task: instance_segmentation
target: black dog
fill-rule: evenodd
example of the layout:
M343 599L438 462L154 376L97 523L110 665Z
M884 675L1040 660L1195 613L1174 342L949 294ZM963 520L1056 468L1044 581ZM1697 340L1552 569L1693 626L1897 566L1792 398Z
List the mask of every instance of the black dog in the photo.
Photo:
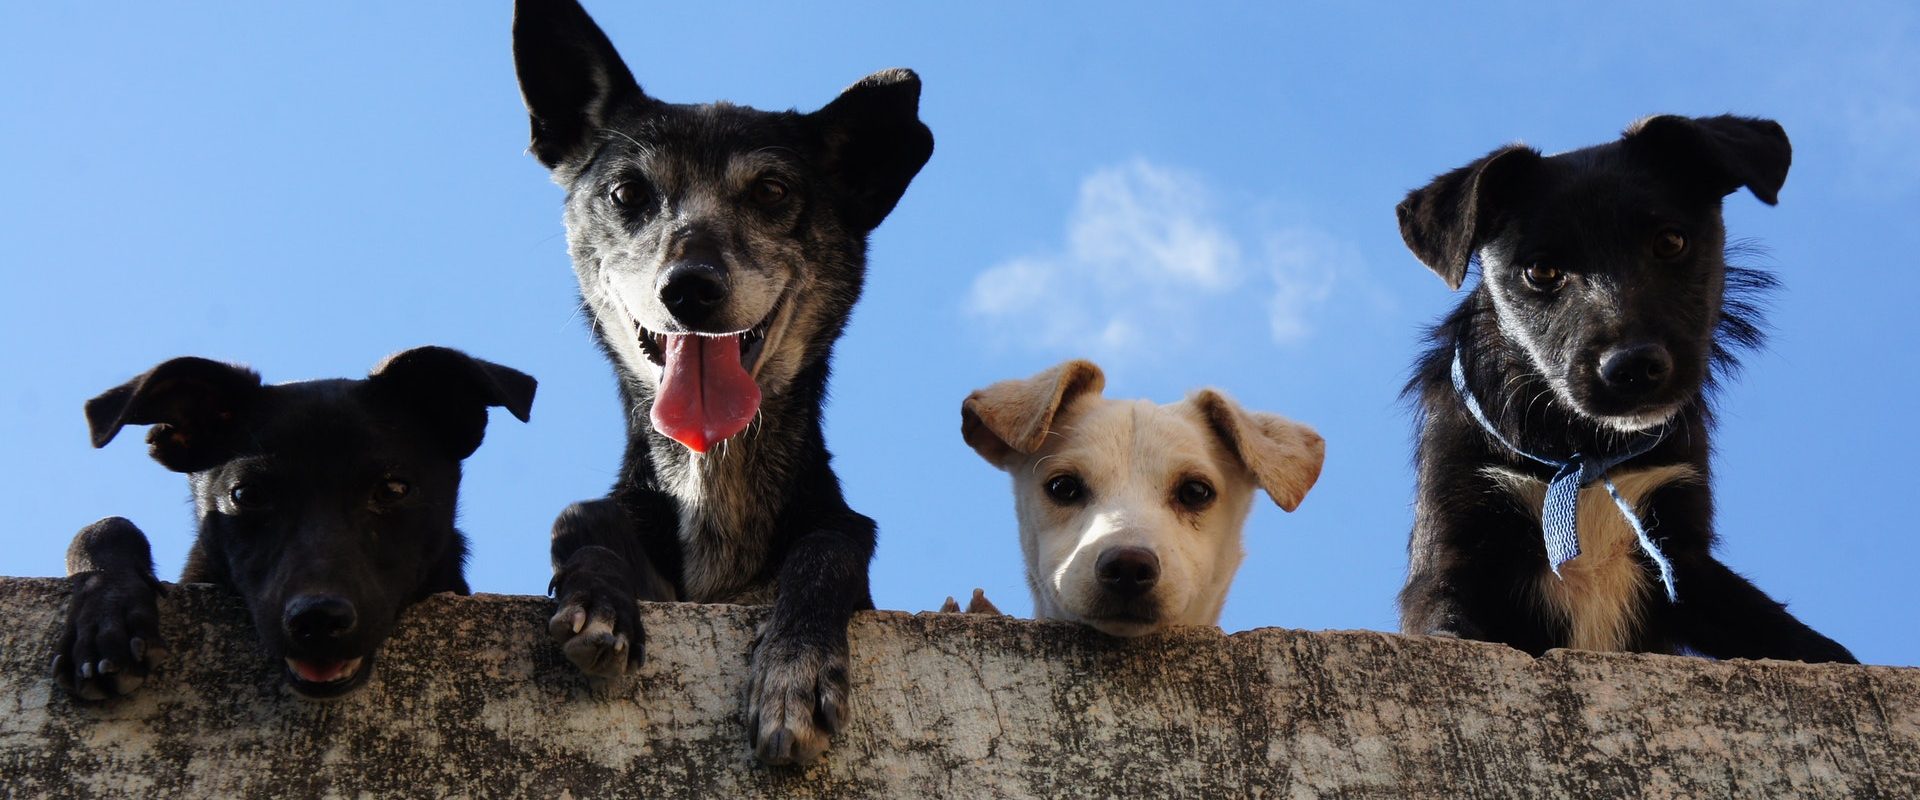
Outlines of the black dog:
M1503 642L1536 654L1551 648L1699 653L1714 656L1853 662L1849 651L1801 623L1776 602L1714 558L1709 465L1710 395L1739 348L1757 346L1761 335L1751 295L1772 285L1769 276L1727 265L1721 198L1744 186L1773 205L1791 163L1789 139L1773 121L1726 116L1693 119L1660 115L1633 125L1618 141L1548 157L1521 145L1502 148L1409 194L1397 211L1408 248L1456 289L1477 257L1482 281L1437 329L1408 389L1419 398L1418 504L1408 580L1400 598L1402 631Z
M422 347L391 356L364 380L327 380L263 386L256 372L192 356L173 359L85 404L94 446L105 446L124 425L153 425L148 435L151 457L170 470L188 473L200 527L180 579L184 583L212 583L244 598L269 657L283 663L289 685L305 697L332 697L365 684L377 652L405 607L435 592L469 593L463 574L466 539L453 527L461 463L482 441L489 406L502 406L526 421L536 386L530 376L444 348ZM145 535L125 519L112 517L83 528L69 548L68 567L74 593L66 629L51 667L58 682L84 699L102 699L136 690L165 656L155 601L159 586Z
M629 433L623 468L609 498L568 507L554 525L552 551L559 608L549 628L571 661L592 677L617 676L642 660L644 644L635 599L774 604L752 657L748 729L758 757L769 764L807 762L822 754L847 712L847 626L854 611L872 607L867 572L876 541L873 521L847 508L820 429L832 349L862 288L867 234L886 217L932 152L932 135L917 117L920 81L906 69L877 72L814 113L766 112L728 104L672 105L646 96L600 29L573 0L521 0L514 22L514 58L532 124L531 150L567 191L566 222L584 309L619 378Z

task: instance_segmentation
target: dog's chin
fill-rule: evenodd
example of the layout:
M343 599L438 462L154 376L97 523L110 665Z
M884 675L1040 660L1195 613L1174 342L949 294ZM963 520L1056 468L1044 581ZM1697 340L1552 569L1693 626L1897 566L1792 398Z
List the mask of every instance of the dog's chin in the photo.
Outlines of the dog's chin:
M1122 638L1135 638L1159 632L1164 626L1158 621L1122 616L1124 617L1082 617L1079 621L1106 635Z
M1623 413L1619 411L1595 409L1579 406L1581 414L1603 428L1620 433L1640 433L1660 428L1676 417L1686 405L1685 401L1675 401L1630 409Z
M1122 601L1108 599L1104 602L1096 601L1090 610L1065 609L1074 621L1084 624L1110 636L1130 638L1148 635L1162 630L1166 625L1158 604L1151 599L1144 598Z
M1679 411L1679 405L1658 411L1622 416L1600 416L1595 418L1602 426L1621 433L1640 433L1661 427L1670 421Z
M283 672L288 685L295 693L306 699L318 700L333 699L360 688L368 682L375 669L375 655L371 652L364 656L349 658L297 658L289 656L283 658Z

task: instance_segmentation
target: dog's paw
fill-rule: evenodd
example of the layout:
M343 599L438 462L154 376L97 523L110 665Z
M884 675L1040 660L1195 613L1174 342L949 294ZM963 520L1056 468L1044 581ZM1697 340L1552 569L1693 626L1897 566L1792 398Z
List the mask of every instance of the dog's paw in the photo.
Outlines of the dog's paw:
M558 609L548 622L548 632L569 660L585 674L600 678L616 678L639 666L644 662L645 634L638 617L637 604L632 594L617 578L588 569L577 569L571 560L554 579L552 587L558 600Z
M50 665L55 681L78 698L97 701L127 695L141 688L153 670L167 660L168 648L160 634L157 601L158 587L147 577L135 574L92 571L70 576L73 594L66 624Z
M1791 658L1808 663L1826 663L1859 664L1858 659L1845 647L1833 640L1809 629L1804 640L1799 644Z
M748 732L757 757L768 765L807 764L817 760L828 748L831 736L840 731L849 711L848 652L844 637L831 646L801 645L771 635L762 637L753 654L749 695Z

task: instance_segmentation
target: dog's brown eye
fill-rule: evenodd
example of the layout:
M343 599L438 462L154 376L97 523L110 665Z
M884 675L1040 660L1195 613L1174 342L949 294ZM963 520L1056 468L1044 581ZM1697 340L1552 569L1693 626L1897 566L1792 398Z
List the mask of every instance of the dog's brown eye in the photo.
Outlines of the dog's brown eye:
M1215 490L1209 484L1199 480L1189 480L1182 483L1176 490L1176 499L1184 506L1191 510L1198 510L1208 505L1215 498Z
M751 190L750 195L753 202L763 206L771 206L779 204L786 199L789 191L786 184L778 180L767 178L756 181Z
M387 479L375 488L374 499L379 504L392 504L406 497L410 491L411 487L407 482L395 479Z
M1559 269L1537 263L1528 267L1524 273L1524 277L1528 285L1535 290L1548 291L1558 288L1565 281L1565 276Z
M238 507L242 509L253 510L264 508L268 505L269 499L267 492L258 486L250 484L241 484L232 488L229 493L229 499Z
M616 185L610 193L611 199L618 205L624 208L633 208L638 206L645 200L645 189L637 183L632 181L627 181Z
M1070 474L1062 474L1049 479L1044 486L1046 493L1051 500L1060 505L1069 505L1078 503L1085 498L1086 488L1078 477Z
M1667 229L1656 235L1653 241L1653 251L1656 257L1663 259L1674 259L1686 253L1688 246L1688 239L1682 232L1672 229Z

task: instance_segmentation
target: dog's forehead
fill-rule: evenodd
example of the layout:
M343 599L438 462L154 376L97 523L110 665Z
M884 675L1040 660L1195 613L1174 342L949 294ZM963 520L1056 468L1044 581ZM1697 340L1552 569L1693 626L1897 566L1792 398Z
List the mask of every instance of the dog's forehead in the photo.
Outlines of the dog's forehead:
M327 379L276 384L262 388L262 397L251 415L250 450L315 458L357 458L388 449L400 439L412 439L417 424L401 409L391 407L366 389L367 380Z
M1060 436L1051 437L1039 456L1055 455L1080 463L1134 464L1137 468L1161 464L1173 469L1222 464L1228 453L1189 401L1163 405L1146 400L1113 400L1089 396L1069 407L1055 427Z
M800 166L812 144L802 116L795 112L768 112L723 102L693 105L658 105L626 126L609 127L601 132L603 144L616 158L599 160L610 166L639 163L654 177L681 176L711 178L721 176L744 160Z
M1709 209L1715 204L1704 200L1679 176L1673 175L1618 141L1562 153L1542 159L1538 178L1532 182L1532 200L1552 217L1603 217L1626 223L1644 222L1650 219L1691 217Z

